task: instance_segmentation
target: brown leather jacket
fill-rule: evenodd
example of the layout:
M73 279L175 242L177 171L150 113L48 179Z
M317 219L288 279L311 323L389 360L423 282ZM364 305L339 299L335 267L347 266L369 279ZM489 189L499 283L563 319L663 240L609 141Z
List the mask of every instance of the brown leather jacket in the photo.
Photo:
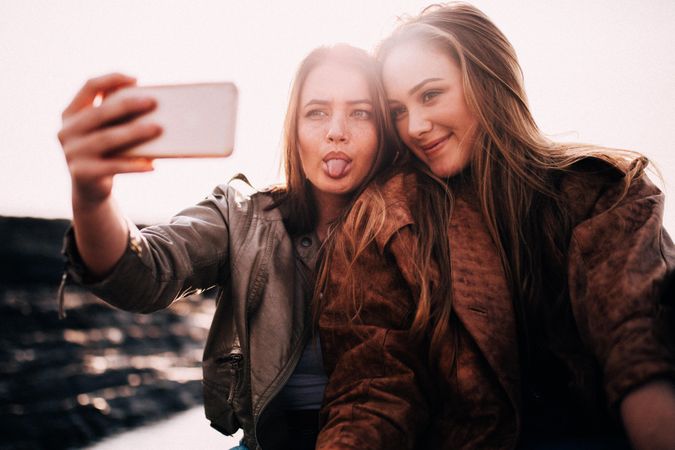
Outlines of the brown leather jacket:
M219 287L216 309L203 355L204 412L214 428L229 436L241 427L244 431L244 444L251 450L260 449L265 440L266 417L271 401L284 385L293 371L310 336L309 296L313 290L313 281L297 268L302 265L314 270L319 244L313 235L289 236L280 209L266 209L272 202L271 196L264 192L246 195L230 186L222 185L203 201L173 217L168 224L147 227L140 231L132 224L128 249L106 280L91 282L78 255L72 235L67 236L63 251L68 259L68 276L114 306L129 311L148 313L167 307L176 299L215 286Z
M397 174L386 183L383 190L387 206L385 226L357 262L355 269L367 272L358 319L351 295L339 286L348 262L337 259L331 262L331 278L325 294L326 304L319 323L324 360L329 376L322 413L323 425L317 449L513 448L518 442L522 419L523 399L517 330L513 306L500 260L475 202L461 196L455 200L450 226L453 302L451 328L440 358L429 365L427 344L414 342L407 333L416 307L415 286L409 256L417 238L410 206L415 197L416 174ZM620 204L609 210L618 191L607 176L582 174L563 179L561 189L570 204L575 220L569 247L567 273L569 296L579 347L559 357L574 376L567 391L586 407L600 400L600 411L608 417L626 392L655 377L675 377L675 360L658 331L657 323L667 280L675 274L675 248L661 224L664 195L645 178L636 181ZM456 366L445 356L454 353Z

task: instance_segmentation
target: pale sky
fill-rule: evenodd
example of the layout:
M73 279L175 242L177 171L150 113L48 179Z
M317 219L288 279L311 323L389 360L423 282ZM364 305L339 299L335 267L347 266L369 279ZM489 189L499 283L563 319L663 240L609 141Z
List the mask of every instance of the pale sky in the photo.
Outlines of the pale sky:
M70 180L56 136L62 110L87 78L112 71L121 71L138 77L140 84L173 83L227 80L237 83L240 94L235 154L227 159L159 161L153 174L117 176L114 192L123 210L135 221L146 223L165 220L180 209L196 202L236 172L245 172L258 188L280 180L279 165L281 129L291 78L301 58L316 45L346 42L369 50L395 26L397 15L417 13L427 1L205 1L24 1L0 0L0 157L0 215L70 218ZM675 3L671 0L634 1L630 0L481 0L473 3L487 13L506 34L519 55L534 116L544 132L557 139L587 142L641 151L655 161L665 180L668 195L666 227L675 233L675 157L670 140L675 124Z

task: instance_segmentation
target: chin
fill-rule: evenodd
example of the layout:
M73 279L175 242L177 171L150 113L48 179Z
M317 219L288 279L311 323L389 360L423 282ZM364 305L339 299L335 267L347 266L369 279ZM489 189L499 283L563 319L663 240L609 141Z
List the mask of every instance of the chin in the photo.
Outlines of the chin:
M430 168L433 173L438 177L443 178L449 178L453 176L458 173L458 170L454 169L455 168L441 167L437 167L431 166Z
M348 185L341 183L332 181L334 182L329 182L323 183L316 189L325 194L334 195L347 195L351 193L354 189L354 188Z
M448 162L440 161L436 164L430 164L429 166L433 173L437 176L441 178L449 178L455 176L461 172L467 167L468 163L462 163L454 161Z

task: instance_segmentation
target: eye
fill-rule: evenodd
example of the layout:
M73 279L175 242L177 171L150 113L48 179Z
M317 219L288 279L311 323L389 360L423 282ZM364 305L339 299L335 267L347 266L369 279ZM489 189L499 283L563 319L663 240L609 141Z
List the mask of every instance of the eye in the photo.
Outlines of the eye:
M355 110L351 113L352 117L356 118L357 119L370 119L372 115L371 111L370 111L363 109L358 109L356 110Z
M396 121L396 120L400 120L406 114L407 110L404 106L400 105L398 106L391 106L390 108L392 119Z
M424 91L421 97L423 103L427 103L432 100L436 97L441 94L441 91L437 90Z
M309 118L313 118L317 119L321 118L329 116L327 115L329 114L325 111L320 109L313 109L306 112L305 117Z

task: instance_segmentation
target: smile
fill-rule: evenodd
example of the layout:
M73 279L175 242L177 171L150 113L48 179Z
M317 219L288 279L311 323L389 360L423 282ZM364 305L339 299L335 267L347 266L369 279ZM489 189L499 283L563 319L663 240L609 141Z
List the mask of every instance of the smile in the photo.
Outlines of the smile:
M441 138L431 142L425 145L419 145L420 149L427 155L431 154L441 149L449 139L452 135L452 133Z

